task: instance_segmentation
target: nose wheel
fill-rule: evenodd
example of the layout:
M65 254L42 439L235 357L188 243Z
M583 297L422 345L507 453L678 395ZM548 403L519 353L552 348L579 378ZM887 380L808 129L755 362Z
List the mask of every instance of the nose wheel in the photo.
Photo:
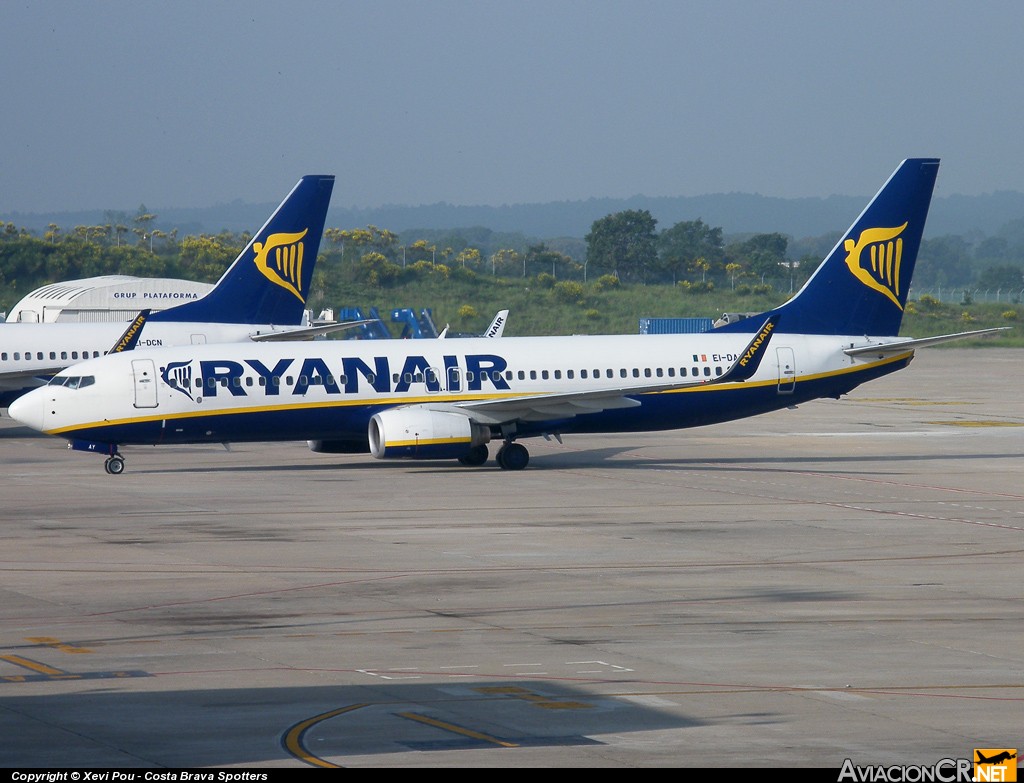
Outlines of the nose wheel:
M119 454L114 454L106 459L104 465L105 470L108 474L115 475L119 475L125 471L125 459Z

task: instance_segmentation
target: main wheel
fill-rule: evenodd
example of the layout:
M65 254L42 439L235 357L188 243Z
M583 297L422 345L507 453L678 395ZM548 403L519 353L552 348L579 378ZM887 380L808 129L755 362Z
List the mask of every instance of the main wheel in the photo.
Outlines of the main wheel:
M116 455L108 458L105 462L105 469L108 474L117 475L123 473L125 466L125 460L120 456Z
M458 460L462 464L468 466L478 466L482 465L487 461L489 454L487 446L484 443L471 448L469 452Z
M500 467L506 470L522 470L528 465L529 459L529 451L519 443L511 442L503 446L499 451L497 455L497 460Z

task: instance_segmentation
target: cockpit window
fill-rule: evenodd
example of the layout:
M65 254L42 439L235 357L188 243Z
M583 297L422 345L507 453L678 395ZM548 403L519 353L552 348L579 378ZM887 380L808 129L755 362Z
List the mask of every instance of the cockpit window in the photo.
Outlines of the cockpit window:
M78 389L95 384L95 376L56 376L51 379L49 385L62 386L72 389Z

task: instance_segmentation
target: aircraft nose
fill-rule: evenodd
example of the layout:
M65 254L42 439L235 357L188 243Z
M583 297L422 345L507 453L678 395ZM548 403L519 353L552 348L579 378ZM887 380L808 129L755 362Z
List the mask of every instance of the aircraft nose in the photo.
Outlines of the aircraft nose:
M37 390L28 393L16 399L9 405L8 412L11 418L26 426L38 431L43 431L46 397L44 390Z

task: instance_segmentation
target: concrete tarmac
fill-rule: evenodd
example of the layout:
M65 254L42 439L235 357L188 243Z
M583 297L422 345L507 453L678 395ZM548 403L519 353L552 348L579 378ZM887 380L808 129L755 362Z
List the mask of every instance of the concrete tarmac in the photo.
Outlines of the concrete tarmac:
M1024 349L921 350L909 368L847 395L729 424L684 431L526 441L533 461L519 473L446 462L380 462L367 455L313 455L303 443L125 449L126 473L107 476L100 459L0 419L0 489L4 552L0 557L0 766L6 768L569 767L822 767L935 764L946 758L972 759L973 748L1020 748L1024 713Z

